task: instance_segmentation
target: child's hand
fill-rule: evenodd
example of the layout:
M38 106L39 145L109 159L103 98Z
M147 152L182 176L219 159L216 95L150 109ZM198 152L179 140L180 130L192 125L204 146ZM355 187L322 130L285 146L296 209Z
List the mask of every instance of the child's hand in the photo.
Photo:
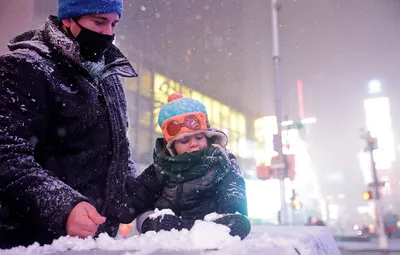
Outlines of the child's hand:
M97 231L99 225L104 223L107 219L99 214L94 206L86 202L81 202L75 206L69 215L66 226L67 234L71 236L77 236L82 238L86 238L90 236L94 236Z

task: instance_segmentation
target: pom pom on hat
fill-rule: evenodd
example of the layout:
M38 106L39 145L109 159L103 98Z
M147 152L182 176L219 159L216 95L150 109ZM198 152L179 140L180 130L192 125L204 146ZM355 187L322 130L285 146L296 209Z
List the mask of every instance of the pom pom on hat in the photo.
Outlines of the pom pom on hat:
M178 93L175 93L171 94L168 98L168 103L178 99L183 98L183 95L182 94L177 92Z

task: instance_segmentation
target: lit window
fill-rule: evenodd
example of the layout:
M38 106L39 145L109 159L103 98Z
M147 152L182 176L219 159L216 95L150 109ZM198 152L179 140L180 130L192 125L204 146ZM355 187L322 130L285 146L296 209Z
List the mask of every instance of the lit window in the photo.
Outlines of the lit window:
M221 109L221 104L219 102L215 101L213 102L212 111L212 117L211 119L213 123L213 125L218 125L218 126L220 125L220 121L221 115L220 117Z

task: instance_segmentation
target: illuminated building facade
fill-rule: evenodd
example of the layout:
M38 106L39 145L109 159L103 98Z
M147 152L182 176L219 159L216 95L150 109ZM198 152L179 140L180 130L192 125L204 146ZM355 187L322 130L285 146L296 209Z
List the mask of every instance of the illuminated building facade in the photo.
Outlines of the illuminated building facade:
M301 210L296 210L294 220L296 223L303 222L311 215L320 217L324 214L325 208L325 201L323 200L315 170L312 163L311 158L308 152L306 142L300 137L299 130L295 129L291 129L282 131L282 139L284 144L283 153L293 160L289 161L289 176L293 178L293 181L286 180L286 199L289 206L291 202L290 199L292 195L292 188L296 190L296 199L301 202L303 206ZM268 116L255 120L255 139L257 143L255 151L255 159L257 166L264 165L270 166L272 157L278 155L274 150L273 137L277 132L277 121L275 116ZM276 199L276 194L279 194L279 186L272 170L269 175L270 180L263 181L259 180L256 182L263 183L258 185L267 185L276 188L271 197L264 193L259 199L269 199L268 203L272 203L279 210L281 201ZM250 206L262 206L254 204L250 200ZM293 170L294 174L290 173Z
M223 103L173 80L159 73L141 69L141 76L137 79L129 79L125 81L125 89L128 102L128 113L131 124L129 133L131 145L134 149L132 153L135 161L144 164L148 164L152 162L152 152L154 145L155 139L162 136L161 130L158 125L157 120L160 109L167 101L168 96L175 92L180 92L185 96L198 100L204 104L207 110L209 119L212 127L222 130L228 135L229 139L228 149L236 156L241 164L242 168L246 166L245 162L252 162L251 143L248 138L247 120L244 114ZM253 166L247 166L248 169L254 169Z

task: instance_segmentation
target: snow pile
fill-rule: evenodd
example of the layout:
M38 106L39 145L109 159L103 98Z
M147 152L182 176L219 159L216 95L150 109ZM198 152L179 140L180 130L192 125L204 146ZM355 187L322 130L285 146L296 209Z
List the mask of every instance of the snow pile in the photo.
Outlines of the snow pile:
M86 239L82 239L77 237L61 237L58 239L53 241L52 245L41 246L37 243L27 247L16 247L12 249L8 250L0 250L0 254L9 255L32 254L51 254L57 252L64 252L70 250L80 251L89 250L97 248L96 241L91 237Z
M203 254L206 250L208 255L234 255L253 254L308 255L340 255L339 249L332 235L327 228L321 227L295 227L287 226L283 227L259 226L253 226L250 234L245 240L241 241L239 237L230 237L229 230L226 226L220 225L207 221L197 221L192 229L179 231L173 230L169 232L163 231L157 233L153 232L148 232L145 234L122 239L111 238L106 234L102 234L96 239L91 238L83 239L68 237L63 237L54 241L52 245L40 246L36 244L26 247L18 247L11 250L1 250L0 255L39 254L51 254L63 252L70 250L75 251L92 250L94 255L101 250L126 252L124 255L147 255L159 251L166 251L166 254L184 254L187 252L191 254Z
M158 250L181 251L190 251L210 249L221 249L232 245L236 243L240 243L240 238L230 236L228 227L211 222L203 221L196 221L194 226L190 231L185 229L181 231L174 230L170 231L163 231L157 232L151 231L139 236L134 236L124 239L117 239L109 237L107 234L100 234L97 239L90 238L82 239L71 237L62 237L56 240L50 245L40 246L36 244L26 247L17 247L10 250L2 250L1 255L34 254L49 254L57 252L63 252L69 250L78 251L98 249L112 251L153 251Z
M230 229L223 225L217 224L213 222L203 221L197 221L191 230L189 236L195 250L216 249L220 249L224 247L228 247L235 243L240 243L240 236L233 237L229 235Z
M83 239L76 237L61 237L60 239L54 240L51 246L57 250L58 251L74 250L79 251L94 249L96 248L96 242L92 237L86 238L88 239Z

